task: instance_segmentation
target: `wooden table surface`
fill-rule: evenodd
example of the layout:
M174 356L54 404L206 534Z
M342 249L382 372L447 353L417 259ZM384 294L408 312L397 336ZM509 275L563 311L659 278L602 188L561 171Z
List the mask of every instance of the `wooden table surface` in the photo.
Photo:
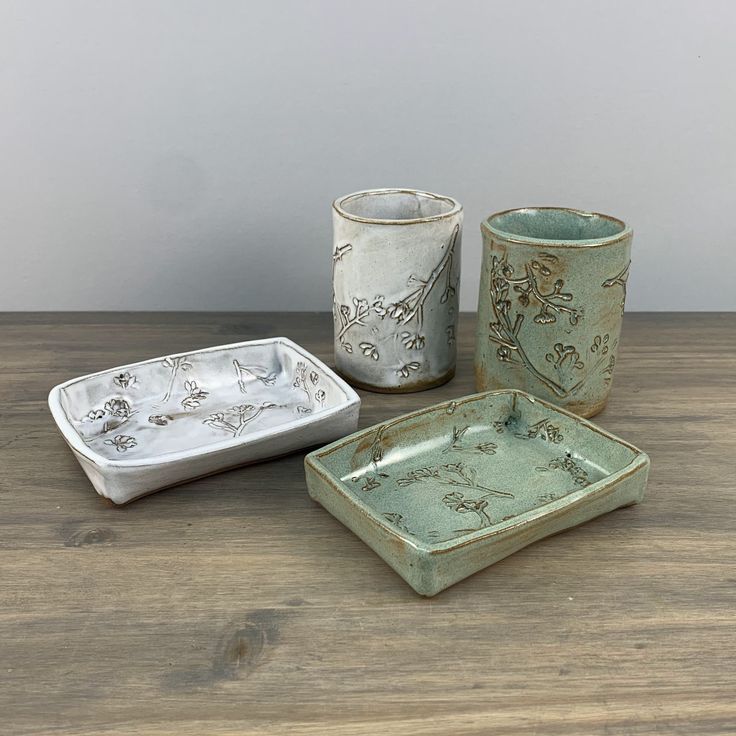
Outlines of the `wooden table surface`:
M331 363L331 321L325 314L0 314L0 734L24 734L509 734L735 734L736 723L736 314L628 314L609 407L595 421L650 453L652 464L646 501L534 545L428 600L417 596L387 565L306 495L301 454L203 479L115 508L97 496L53 424L45 402L50 387L68 378L140 359L222 343L285 334ZM458 376L446 386L425 393L391 396L363 392L362 427L423 406L472 392L473 316L462 316Z

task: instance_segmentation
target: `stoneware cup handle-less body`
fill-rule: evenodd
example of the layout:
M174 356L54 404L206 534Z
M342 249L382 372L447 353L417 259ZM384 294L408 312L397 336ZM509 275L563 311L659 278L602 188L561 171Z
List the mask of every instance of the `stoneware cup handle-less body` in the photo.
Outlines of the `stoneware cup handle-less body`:
M632 231L623 221L606 215L561 208L527 208L497 213L481 224L484 246L479 298L475 361L476 385L479 391L515 387L553 402L586 418L595 415L605 407L613 376L620 335L629 268Z
M452 379L455 369L462 224L462 206L452 198L415 190L380 189L355 193L337 199L333 204L334 243L333 252L333 303L335 359L338 371L354 386L382 392L409 392L431 388Z

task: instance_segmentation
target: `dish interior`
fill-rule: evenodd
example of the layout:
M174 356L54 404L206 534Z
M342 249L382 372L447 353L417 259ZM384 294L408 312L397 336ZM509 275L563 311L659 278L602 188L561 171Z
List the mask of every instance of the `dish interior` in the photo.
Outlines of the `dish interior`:
M488 223L493 229L512 236L550 241L583 241L604 239L618 235L626 228L622 221L603 215L560 208L526 208L498 214L489 218Z
M284 342L272 341L203 351L157 359L79 379L61 388L60 397L62 407L73 428L91 450L110 460L145 459L176 451L191 450L218 444L227 445L234 439L323 413L345 402L347 397L340 386L316 364Z
M635 450L567 416L515 393L478 396L432 408L356 435L349 442L317 455L319 462L351 498L403 534L432 546L508 522L547 504L561 503L629 464L638 454Z

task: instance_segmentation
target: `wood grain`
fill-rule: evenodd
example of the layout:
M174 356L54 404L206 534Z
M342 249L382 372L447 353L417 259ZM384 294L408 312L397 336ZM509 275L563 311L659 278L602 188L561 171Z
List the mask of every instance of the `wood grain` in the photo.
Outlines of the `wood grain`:
M628 314L608 409L594 421L646 450L653 460L646 502L620 511L532 546L428 600L419 597L373 553L306 495L301 454L199 480L116 509L97 496L54 427L45 403L49 387L70 377L149 357L227 342L284 334L331 363L331 318L320 314L0 314L0 733L13 734L565 734L736 734L736 314ZM472 391L473 316L464 315L459 336L461 358L456 378L445 386L425 393L388 396L363 392L362 426Z

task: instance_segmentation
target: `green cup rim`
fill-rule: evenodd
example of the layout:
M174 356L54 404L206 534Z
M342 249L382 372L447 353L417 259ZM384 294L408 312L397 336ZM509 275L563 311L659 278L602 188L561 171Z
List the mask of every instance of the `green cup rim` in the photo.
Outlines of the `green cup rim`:
M554 206L530 206L532 207L513 208L497 212L485 218L481 224L481 231L486 231L493 235L509 242L532 245L544 245L548 247L592 247L608 245L624 240L632 236L633 232L632 228L620 219L606 214L573 208ZM568 212L580 217L593 217L602 218L620 226L620 231L606 237L586 239L567 239L539 238L524 236L504 230L493 225L493 221L502 216L514 213L523 213L543 211L551 211Z

